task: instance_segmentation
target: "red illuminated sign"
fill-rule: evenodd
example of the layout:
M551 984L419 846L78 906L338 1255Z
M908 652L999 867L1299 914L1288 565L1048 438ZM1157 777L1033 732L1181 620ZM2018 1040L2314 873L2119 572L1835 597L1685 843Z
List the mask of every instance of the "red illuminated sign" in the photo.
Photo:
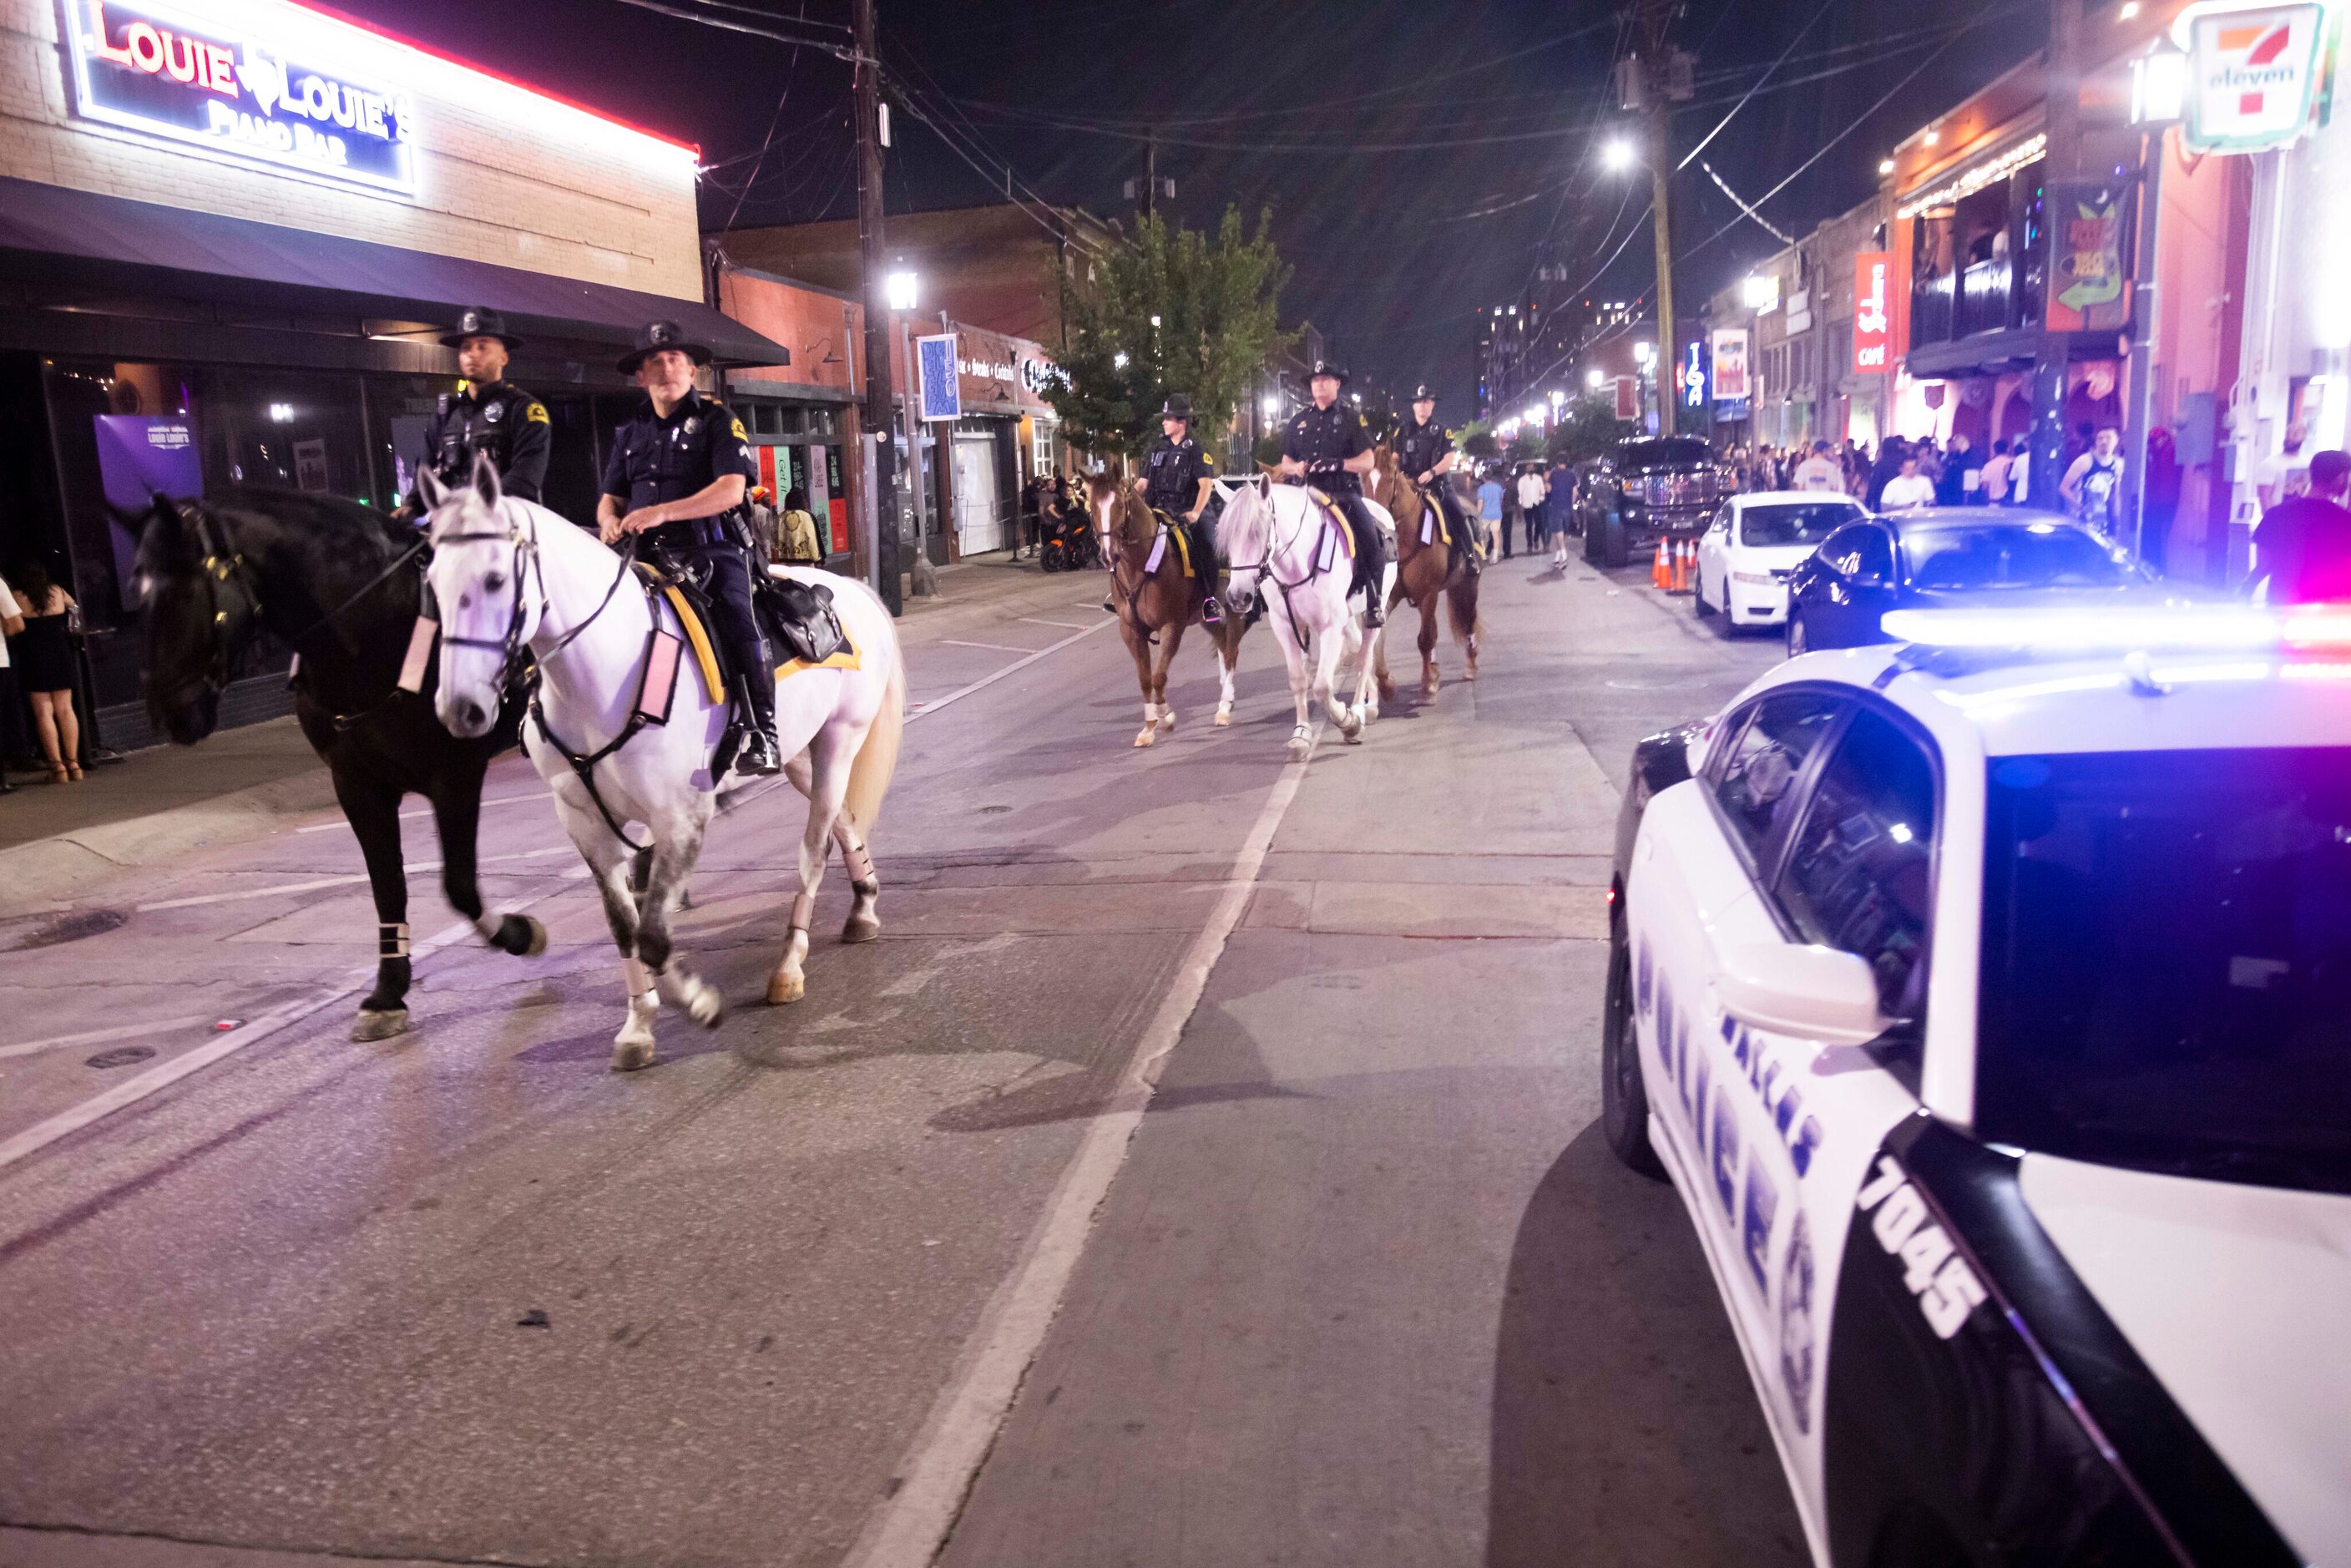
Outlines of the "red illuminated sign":
M1863 252L1855 256L1855 310L1853 335L1853 370L1859 374L1889 371L1892 338L1890 316L1892 256L1886 252Z

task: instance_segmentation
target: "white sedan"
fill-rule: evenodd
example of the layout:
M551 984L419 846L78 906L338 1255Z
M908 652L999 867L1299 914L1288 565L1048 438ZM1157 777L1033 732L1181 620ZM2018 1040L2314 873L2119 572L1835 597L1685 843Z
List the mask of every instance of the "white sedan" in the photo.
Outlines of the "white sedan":
M1602 1130L1627 1166L1671 1180L1697 1233L1781 1457L1815 1561L1825 1568L1974 1563L2351 1563L2351 616L2318 611L1893 612L1888 644L1800 657L1765 676L1716 717L1640 743L1618 832L1603 1042Z
M1859 502L1841 495L1809 492L1772 492L1735 496L1719 508L1698 543L1692 607L1700 619L1725 612L1729 629L1779 626L1787 619L1789 573L1838 528L1866 516Z

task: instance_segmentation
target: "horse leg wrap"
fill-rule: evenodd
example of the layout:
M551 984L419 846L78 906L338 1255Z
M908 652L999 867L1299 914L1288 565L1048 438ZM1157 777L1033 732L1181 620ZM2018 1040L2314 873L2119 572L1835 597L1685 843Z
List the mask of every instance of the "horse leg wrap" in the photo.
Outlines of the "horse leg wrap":
M867 846L861 841L852 841L843 851L844 864L852 882L863 891L875 883L875 872Z
M641 962L633 956L623 956L624 974L632 999L654 992L655 983L653 973Z
M814 894L803 892L796 896L792 909L790 927L795 933L805 933L811 924L815 902Z
M379 958L407 957L410 954L410 928L406 923L383 923L379 925Z

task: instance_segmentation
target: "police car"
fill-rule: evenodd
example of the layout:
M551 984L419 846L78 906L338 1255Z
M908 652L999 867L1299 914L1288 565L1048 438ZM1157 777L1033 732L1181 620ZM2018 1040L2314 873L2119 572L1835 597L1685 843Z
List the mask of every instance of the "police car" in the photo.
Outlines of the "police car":
M1671 1180L1694 1224L1773 1435L1816 1561L1844 1568L1919 1563L2351 1563L2351 612L2217 608L2159 612L1898 611L1886 619L1896 644L1800 657L1766 675L1716 717L1640 743L1616 841L1603 1056L1603 1131L1626 1165Z

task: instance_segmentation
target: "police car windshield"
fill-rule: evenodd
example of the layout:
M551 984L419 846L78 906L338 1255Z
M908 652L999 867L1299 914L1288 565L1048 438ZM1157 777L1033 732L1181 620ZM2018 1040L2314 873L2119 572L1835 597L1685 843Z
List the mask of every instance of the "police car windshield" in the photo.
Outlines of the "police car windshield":
M1838 528L1860 516L1857 508L1849 503L1826 502L1748 507L1741 513L1740 543L1752 547L1817 546Z
M2279 748L2007 758L1990 763L1976 1130L1987 1140L2080 1159L2220 1180L2351 1194L2351 749Z
M2053 522L2023 526L1936 527L1905 526L1901 536L1913 586L1925 589L1969 590L2103 588L2118 586L2126 580L2128 571L2092 533L2071 525Z

